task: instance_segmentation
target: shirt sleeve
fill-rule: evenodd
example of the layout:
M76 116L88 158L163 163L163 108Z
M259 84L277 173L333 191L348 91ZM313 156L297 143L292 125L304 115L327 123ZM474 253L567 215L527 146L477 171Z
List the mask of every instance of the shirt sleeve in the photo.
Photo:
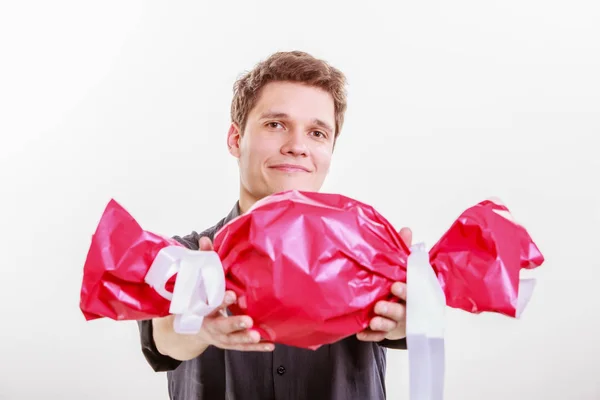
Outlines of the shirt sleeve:
M138 322L138 327L139 327L142 352L146 360L155 372L162 372L176 369L182 362L165 355L161 354L156 347L153 337L153 329L152 320L143 320Z
M404 339L395 340L391 340L385 339L377 343L381 346L390 349L403 350L407 350L407 342L406 338L402 338Z
M181 364L181 361L174 359L159 352L154 341L153 334L153 327L152 320L140 320L142 321L137 321L139 330L142 352L146 360L155 372L160 372L174 370ZM198 250L198 242L199 236L197 232L192 232L192 233L183 237L176 236L172 237L186 247L194 250Z

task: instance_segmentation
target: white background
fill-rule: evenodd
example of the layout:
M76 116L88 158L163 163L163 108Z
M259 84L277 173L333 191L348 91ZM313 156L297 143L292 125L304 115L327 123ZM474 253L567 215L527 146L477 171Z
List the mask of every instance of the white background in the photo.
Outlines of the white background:
M154 373L141 356L136 323L86 322L78 308L83 263L94 228L109 198L115 197L149 230L169 235L210 227L233 207L237 192L237 165L225 148L234 78L276 50L302 49L327 60L345 72L350 82L347 121L334 156L333 169L324 190L346 194L372 204L395 225L412 227L416 240L432 244L464 209L489 196L500 196L529 231L548 261L530 274L538 278L538 286L522 320L448 310L446 400L565 399L600 399L599 253L600 195L600 147L595 136L600 132L600 9L596 1L459 0L450 2L282 2L278 1L210 2L107 1L99 2L3 2L0 8L0 286L0 399L166 399L166 376ZM390 351L387 378L389 399L407 399L407 352Z

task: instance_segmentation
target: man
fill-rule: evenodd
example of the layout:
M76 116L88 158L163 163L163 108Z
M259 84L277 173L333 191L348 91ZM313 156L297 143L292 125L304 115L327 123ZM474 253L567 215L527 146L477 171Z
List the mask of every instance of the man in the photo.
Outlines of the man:
M282 400L307 399L316 400L385 399L386 348L406 349L404 304L382 301L375 306L376 316L365 331L314 351L263 342L257 333L251 329L253 322L249 316L224 316L222 312L227 306L236 302L235 293L227 292L222 308L204 320L201 332L196 335L179 335L173 331L173 316L139 323L143 352L154 371L168 371L169 394L172 400ZM239 198L229 215L207 230L175 239L192 249L211 250L215 233L226 223L247 210L258 200L273 193L291 189L310 191L319 191L329 170L335 143L340 133L346 108L345 77L340 71L305 53L296 51L276 53L235 82L231 112L232 121L227 137L228 150L238 161L240 173L240 191ZM391 291L401 300L406 300L404 283L395 283ZM410 246L410 230L404 228L400 234Z

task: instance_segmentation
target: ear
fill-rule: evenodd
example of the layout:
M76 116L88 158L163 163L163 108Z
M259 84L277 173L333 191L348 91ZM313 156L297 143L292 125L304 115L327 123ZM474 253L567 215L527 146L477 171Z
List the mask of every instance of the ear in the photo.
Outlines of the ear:
M240 150L241 134L239 127L236 123L232 123L229 129L227 137L227 143L230 154L237 158L239 158L241 154Z

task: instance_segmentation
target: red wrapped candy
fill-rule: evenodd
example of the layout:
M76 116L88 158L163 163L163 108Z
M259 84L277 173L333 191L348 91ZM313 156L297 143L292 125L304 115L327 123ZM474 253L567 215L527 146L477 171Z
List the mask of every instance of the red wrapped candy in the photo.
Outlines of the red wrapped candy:
M84 276L81 290L80 307L86 319L90 320L105 317L117 320L140 320L169 315L170 301L161 296L155 289L145 283L145 277L151 264L161 249L171 245L180 245L176 241L150 232L144 231L131 215L115 201L111 200L108 204L93 236L84 267Z
M84 273L81 291L80 307L87 321L105 317L117 320L142 320L176 314L175 329L181 333L196 333L201 326L202 318L222 303L225 284L222 267L215 252L190 251L175 240L144 231L128 212L115 201L111 200L105 210L93 236L84 267Z
M178 313L204 315L218 305L222 291L214 291L212 296L205 294L223 278L228 289L234 290L245 307L231 306L232 313L250 315L264 339L278 343L313 349L336 341L365 329L373 315L373 307L378 300L391 299L390 288L394 281L406 281L406 266L410 252L392 225L370 206L340 195L289 191L266 197L245 214L225 225L215 236L214 248L222 264L223 277L214 273L185 286L189 279L180 279L178 265L188 265L187 271L202 270L204 266L184 260L189 253L204 253L180 250L181 259L171 258L169 262L157 262L171 248L182 247L177 242L146 232L113 200L106 209L93 240L84 269L81 308L87 318L145 319L174 313L173 304L165 298L181 286L177 309ZM430 251L430 262L446 295L447 305L471 312L496 312L515 317L517 313L520 269L542 265L543 257L524 228L510 219L505 206L486 200L465 211ZM164 284L175 276L175 288L171 285L165 294ZM159 282L144 275L153 269L153 277L163 274ZM193 300L190 287L195 285L198 290ZM175 267L166 272L171 261Z

